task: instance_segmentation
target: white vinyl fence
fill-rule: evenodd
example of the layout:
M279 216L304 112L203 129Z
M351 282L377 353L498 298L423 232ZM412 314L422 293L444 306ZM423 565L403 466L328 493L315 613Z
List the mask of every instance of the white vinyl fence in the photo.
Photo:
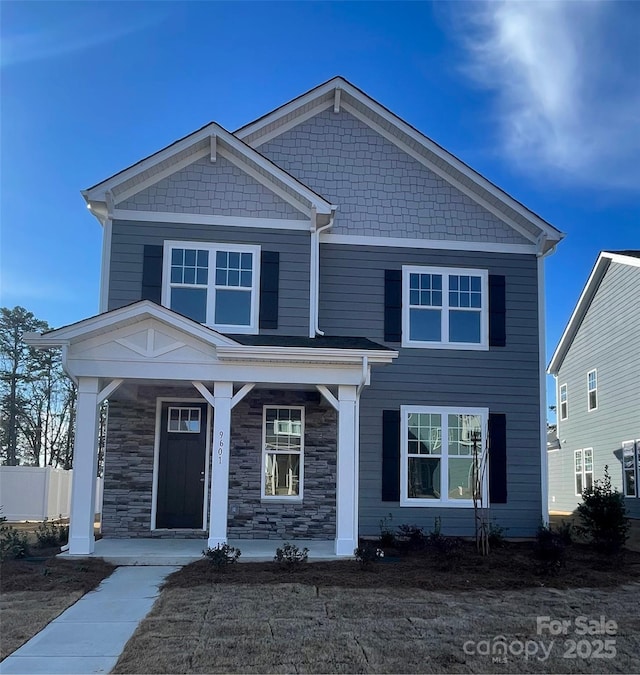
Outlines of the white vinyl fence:
M3 516L10 522L23 521L41 521L47 519L68 518L70 513L71 490L73 471L50 467L0 466L0 504ZM101 513L103 480L97 477L96 494L96 513Z

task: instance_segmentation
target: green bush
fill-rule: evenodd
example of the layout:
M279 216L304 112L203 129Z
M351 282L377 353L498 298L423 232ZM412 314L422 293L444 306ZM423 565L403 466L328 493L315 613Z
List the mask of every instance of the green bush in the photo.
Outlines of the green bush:
M492 521L489 525L488 539L490 548L498 548L504 546L506 543L506 532L508 528L503 527Z
M541 525L537 530L534 548L535 555L541 563L541 571L546 574L552 574L558 572L560 568L564 566L565 562L566 544L563 534L553 530L547 526Z
M4 525L0 527L0 561L11 559L17 559L27 557L30 552L28 542L27 534L19 531L14 527Z
M405 543L406 547L409 551L419 551L425 549L427 542L427 538L422 528L416 525L405 525L403 524L398 527L399 538Z
M388 515L381 518L379 522L380 534L380 545L384 547L394 547L396 544L396 537L392 525L393 516L390 512Z
M369 543L365 543L354 550L354 556L362 568L370 567L373 563L377 562L384 557L384 551L373 544Z
M69 526L60 522L52 521L44 521L36 530L35 534L40 548L55 547L64 545L68 542L69 532Z
M580 534L585 535L599 552L611 554L621 551L627 541L630 524L626 512L626 508L623 495L612 487L607 465L605 467L603 479L595 481L592 487L585 489L582 494L583 503L578 506L578 513L582 524L577 528Z
M226 567L237 562L241 554L241 550L226 544L220 544L213 548L210 547L202 551L203 554L217 571L224 571Z
M288 542L285 542L282 548L276 548L276 554L274 557L274 561L283 568L290 570L297 568L307 561L309 549L305 547L301 550L296 546Z

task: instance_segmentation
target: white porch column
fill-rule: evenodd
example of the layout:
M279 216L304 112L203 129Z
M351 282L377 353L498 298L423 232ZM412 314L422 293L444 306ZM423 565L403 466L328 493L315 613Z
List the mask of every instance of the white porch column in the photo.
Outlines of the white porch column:
M336 530L335 551L337 556L352 556L358 540L358 514L357 493L358 471L356 445L356 436L358 425L356 401L357 397L357 387L350 385L340 385L338 389L338 436L337 459L336 514Z
M97 378L89 377L79 377L76 410L76 429L74 446L70 522L69 555L85 555L94 552L94 536L95 502L98 447L98 401L99 383Z
M227 529L230 435L231 402L233 395L233 382L214 382L214 427L212 449L212 472L208 546L213 547L227 542Z

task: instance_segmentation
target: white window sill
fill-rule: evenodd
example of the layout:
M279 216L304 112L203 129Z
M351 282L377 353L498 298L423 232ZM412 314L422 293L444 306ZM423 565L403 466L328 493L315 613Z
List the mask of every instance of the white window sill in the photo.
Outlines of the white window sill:
M281 504L302 503L304 498L298 496L292 497L281 496L273 497L264 497L264 496L260 498L262 504Z
M401 346L405 348L432 349L444 349L460 351L460 350L471 351L489 351L489 344L443 343L435 343L427 342L409 341L403 339Z

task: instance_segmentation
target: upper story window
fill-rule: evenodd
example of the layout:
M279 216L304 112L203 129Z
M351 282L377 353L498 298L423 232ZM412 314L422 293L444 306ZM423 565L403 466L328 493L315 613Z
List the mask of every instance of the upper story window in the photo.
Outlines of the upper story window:
M597 374L596 369L588 372L587 378L588 384L588 410L591 411L597 409Z
M401 506L446 506L473 507L474 490L486 501L487 494L486 473L481 470L487 430L488 410L483 409L401 406Z
M260 246L182 242L165 242L164 257L164 280L162 300L164 305L194 320L223 331L242 333L258 333L258 299Z
M559 406L560 420L566 420L568 417L568 397L567 384L562 384L559 388Z
M486 270L403 266L403 318L403 346L412 347L466 349L488 349L488 274Z

